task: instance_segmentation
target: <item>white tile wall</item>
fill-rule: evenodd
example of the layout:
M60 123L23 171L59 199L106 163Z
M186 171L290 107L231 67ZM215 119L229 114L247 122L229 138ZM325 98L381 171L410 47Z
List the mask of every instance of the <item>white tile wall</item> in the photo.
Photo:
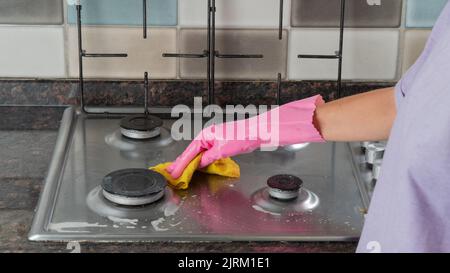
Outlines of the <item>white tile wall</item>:
M430 30L407 30L405 33L403 56L402 72L405 73L415 62L422 52L424 48L429 36L431 32Z
M217 10L216 17L216 25L219 27L256 27L261 28L274 27L278 27L279 23L279 12L280 0L216 0L216 6ZM183 27L202 26L206 26L207 16L207 0L179 0L179 7L180 25ZM284 25L288 27L290 20L290 12L291 0L284 0Z
M45 78L58 78L65 77L64 46L63 27L11 27L1 26L0 31L0 77L16 77Z
M87 78L106 78L141 79L144 70L149 71L151 78L172 79L179 77L204 77L186 69L183 65L193 61L162 57L162 52L181 52L190 46L178 44L182 39L182 29L205 27L207 14L206 10L207 0L178 0L178 26L171 28L150 28L149 40L143 40L140 27L133 26L91 26L83 28L84 48L91 52L119 52L126 51L130 56L126 59L85 59L85 72ZM343 78L349 80L371 81L376 80L397 80L414 62L421 51L431 30L405 29L405 15L411 15L411 11L422 11L416 15L431 17L438 14L445 0L423 0L436 5L435 1L440 3L438 8L431 6L432 12L427 9L414 9L413 5L403 12L402 24L401 28L345 29L345 42ZM58 26L34 25L0 25L0 77L37 78L78 77L77 44L74 25L65 25ZM223 73L218 69L217 79L268 79L272 77L273 70L280 71L290 80L335 80L337 73L337 60L316 60L295 58L299 54L333 54L338 47L338 30L329 28L299 28L291 26L291 5L293 0L284 0L284 42L289 41L288 57L273 63L272 68L267 65L273 59L253 60L245 64L255 64L249 69L244 69L238 60L229 61L230 65L228 70L247 71L247 73ZM231 39L230 43L236 43L236 50L240 50L238 42L246 43L245 51L255 52L260 47L267 47L271 44L278 42L276 33L279 21L279 0L216 0L217 7L216 24L218 29L249 33L246 37ZM262 42L250 35L256 29L260 31L273 31L273 37ZM411 3L421 3L426 6L422 1L404 1L404 9ZM6 20L5 24L14 24L14 18ZM267 64L255 70L259 63ZM272 57L277 55L265 53L266 56ZM202 66L198 71L205 71ZM399 43L399 35L403 39ZM30 24L36 22L31 19ZM218 44L225 42L218 40Z
M360 80L396 80L396 71L399 40L399 30L347 29L344 36L343 69L343 79ZM289 78L293 80L315 79L320 80L336 79L338 63L336 60L298 59L297 54L334 54L338 47L339 31L336 29L292 29L290 35L289 56L288 60L289 64Z
M83 27L83 47L89 53L128 53L128 58L84 58L84 73L87 78L108 78L131 79L139 79L143 77L144 71L149 71L149 78L168 79L176 78L176 59L172 58L162 58L163 52L176 52L176 28L153 28L148 30L148 39L142 39L142 28L124 27ZM69 71L69 77L78 77L78 60L77 33L75 27L70 27L68 31Z

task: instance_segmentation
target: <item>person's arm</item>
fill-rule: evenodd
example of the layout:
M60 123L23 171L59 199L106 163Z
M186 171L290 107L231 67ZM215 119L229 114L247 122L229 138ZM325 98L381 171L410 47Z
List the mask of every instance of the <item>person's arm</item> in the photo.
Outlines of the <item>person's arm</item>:
M224 124L216 124L204 129L189 145L186 149L167 170L173 178L178 178L191 161L202 152L200 168L205 167L219 159L234 156L239 154L251 152L263 146L282 146L307 142L380 140L387 139L396 113L395 97L393 87L350 97L325 104L321 96L316 96L288 103L258 116L249 120L229 122ZM271 128L271 136L268 141L264 136L260 128ZM221 134L228 128L234 132L244 132L240 139L233 134ZM256 138L251 132L257 132ZM274 127L277 131L272 131Z
M369 141L386 140L389 136L396 114L395 94L394 87L390 87L348 97L334 101L318 106L315 113L314 124L326 141Z

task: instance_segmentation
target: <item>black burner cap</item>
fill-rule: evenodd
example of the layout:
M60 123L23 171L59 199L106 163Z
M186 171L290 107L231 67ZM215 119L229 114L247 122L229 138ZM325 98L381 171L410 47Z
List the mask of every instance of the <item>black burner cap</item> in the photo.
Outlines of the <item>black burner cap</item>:
M285 191L298 191L304 182L299 178L293 175L281 174L283 175L277 175L270 177L267 181L267 185L271 188L280 190Z
M161 192L165 189L167 183L164 177L159 173L146 169L123 169L111 173L104 177L102 184L102 188L108 193L127 197L142 197Z
M124 129L128 130L145 131L150 131L163 125L163 121L159 118L151 115L147 115L144 114L140 115L135 115L126 117L121 120L120 126Z

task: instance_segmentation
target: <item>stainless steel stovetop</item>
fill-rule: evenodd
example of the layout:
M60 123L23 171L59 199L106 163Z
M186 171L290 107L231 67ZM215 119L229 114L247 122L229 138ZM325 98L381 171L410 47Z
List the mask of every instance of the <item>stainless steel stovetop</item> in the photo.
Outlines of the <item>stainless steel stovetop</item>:
M165 119L160 137L146 141L134 141L121 136L119 127L120 116L85 115L74 108L68 108L64 114L55 151L29 236L32 241L240 241L271 241L275 240L290 241L342 241L357 240L360 235L367 204L362 197L358 168L348 143L308 144L289 149L281 148L273 152L256 151L250 154L241 155L234 158L241 168L241 178L235 179L196 174L187 191L177 191L167 188L164 197L158 202L142 207L126 207L115 205L101 195L101 183L104 176L113 171L126 168L146 168L167 161L173 161L190 142L171 140L170 129L174 120ZM267 196L266 180L276 174L291 174L300 177L304 183L299 198L292 201L278 201Z

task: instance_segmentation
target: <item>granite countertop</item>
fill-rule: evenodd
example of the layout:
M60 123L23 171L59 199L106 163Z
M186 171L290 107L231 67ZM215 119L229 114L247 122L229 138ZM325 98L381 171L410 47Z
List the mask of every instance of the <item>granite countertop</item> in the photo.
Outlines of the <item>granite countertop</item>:
M37 106L0 106L0 165L0 252L69 252L66 243L54 243L32 242L28 241L27 237L44 180L56 140L59 121L65 108L61 107ZM356 248L356 243L343 243L321 242L313 243L291 242L244 242L202 243L179 243L169 242L147 243L98 243L82 242L81 247L81 252L354 252Z

